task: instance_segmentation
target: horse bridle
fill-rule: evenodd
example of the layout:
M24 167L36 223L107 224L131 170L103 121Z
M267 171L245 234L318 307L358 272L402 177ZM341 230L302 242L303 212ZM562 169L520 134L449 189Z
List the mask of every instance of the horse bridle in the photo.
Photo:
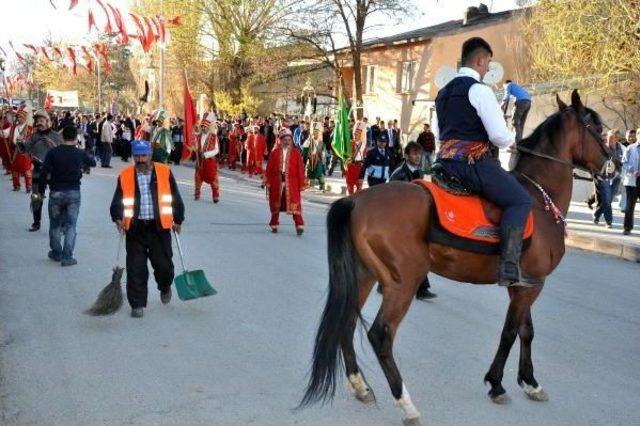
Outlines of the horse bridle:
M588 112L582 116L572 107L567 107L566 110L569 110L574 113L584 128L582 134L580 146L581 146L581 158L584 151L584 140L585 134L584 129L586 129L597 142L598 146L610 162L612 158L612 154L602 143L602 139L599 133L593 128L589 122L592 113ZM592 170L586 168L575 164L564 159L521 146L516 146L517 151L553 161L561 164L593 174ZM606 162L603 167L606 167Z

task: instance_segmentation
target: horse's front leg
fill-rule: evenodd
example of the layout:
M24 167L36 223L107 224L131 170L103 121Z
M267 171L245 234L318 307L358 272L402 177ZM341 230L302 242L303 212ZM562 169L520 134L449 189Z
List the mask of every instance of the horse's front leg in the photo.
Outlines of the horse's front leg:
M525 393L531 400L538 401L548 401L548 396L533 376L533 368L531 356L531 346L534 335L534 330L530 310L525 317L524 321L520 324L518 332L521 344L518 378L518 383L523 389Z
M499 404L505 404L509 402L509 398L506 394L506 392L501 383L503 378L503 372L505 364L512 346L517 336L518 330L518 324L516 312L516 308L511 291L508 291L511 297L511 301L508 310L502 332L498 350L490 367L484 378L485 383L489 383L491 387L488 394L493 402Z

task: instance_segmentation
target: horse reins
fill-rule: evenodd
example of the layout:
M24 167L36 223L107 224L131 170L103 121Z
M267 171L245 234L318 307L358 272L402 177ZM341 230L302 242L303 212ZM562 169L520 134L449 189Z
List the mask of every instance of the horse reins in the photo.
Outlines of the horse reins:
M516 146L517 151L535 156L559 163L569 167L577 169L590 173L592 173L592 171L584 167L580 166L561 158L521 146ZM589 133L596 139L601 150L607 156L608 160L611 160L612 156L602 144L600 135L596 132L588 122L591 114L588 113L581 117L574 108L569 107L570 110L577 116L578 120ZM584 152L584 132L583 130L581 141L581 151Z

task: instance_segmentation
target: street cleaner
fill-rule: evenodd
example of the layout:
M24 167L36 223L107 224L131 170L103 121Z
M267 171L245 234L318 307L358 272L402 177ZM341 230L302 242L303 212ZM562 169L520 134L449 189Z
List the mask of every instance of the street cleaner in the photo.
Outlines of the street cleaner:
M175 180L169 167L164 164L152 162L152 148L148 141L133 140L132 145L133 165L125 168L120 173L110 209L111 217L118 231L126 233L126 247L127 299L132 309L131 316L135 318L141 318L147 302L149 272L146 262L151 261L162 304L169 304L172 295L171 286L174 276L174 266L172 260L171 230L180 233L182 223L184 219L184 205Z

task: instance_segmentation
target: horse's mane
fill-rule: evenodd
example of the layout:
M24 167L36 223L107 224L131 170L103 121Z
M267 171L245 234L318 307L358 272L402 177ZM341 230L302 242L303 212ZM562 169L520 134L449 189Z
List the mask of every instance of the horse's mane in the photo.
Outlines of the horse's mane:
M558 111L548 117L539 125L535 129L527 138L523 138L517 145L530 149L534 149L538 147L541 141L546 140L550 141L553 144L555 134L560 131L562 124L561 116L563 111ZM586 112L591 115L590 116L597 128L602 128L602 122L598 113L589 108L585 107Z

